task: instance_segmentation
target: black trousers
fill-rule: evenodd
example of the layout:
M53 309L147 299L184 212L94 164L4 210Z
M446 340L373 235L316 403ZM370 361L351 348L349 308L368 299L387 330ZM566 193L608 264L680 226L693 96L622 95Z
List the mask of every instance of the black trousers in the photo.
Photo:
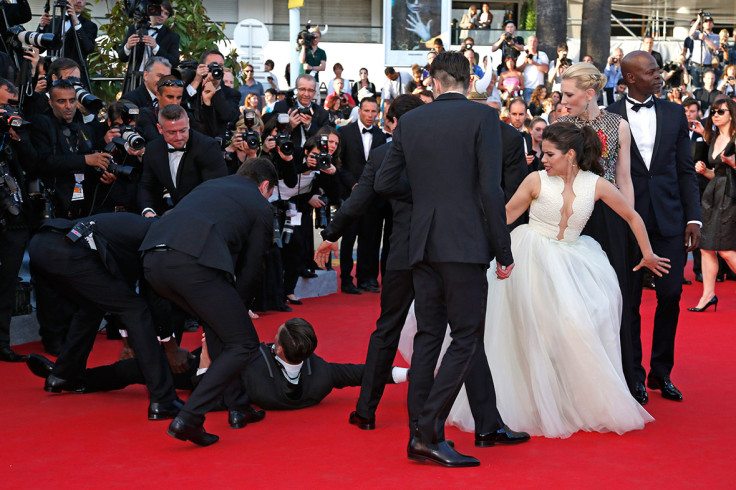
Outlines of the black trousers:
M660 234L658 228L647 228L654 253L662 257L669 257L671 267L669 273L661 277L654 276L657 302L654 319L652 347L650 366L650 376L670 376L674 363L675 336L678 322L682 289L682 281L686 257L684 253L684 233L676 236L665 237ZM643 269L634 274L632 281L632 333L634 369L637 381L645 382L646 372L642 365L641 322L640 308L641 302ZM635 263L642 259L639 252Z
M373 281L377 281L379 272L385 271L385 264L380 268L380 253L382 234L384 238L383 243L388 244L392 217L392 212L389 204L385 198L375 199L373 204L358 221L358 242L356 276L356 281L359 286ZM384 223L388 223L388 230L384 231Z
M408 394L408 407L410 427L417 427L419 436L424 440L432 443L444 440L444 424L457 394L471 371L471 367L482 361L488 367L483 347L483 339L487 298L486 264L420 262L412 269L416 299L415 307L418 329L415 339ZM436 376L434 372L449 322L452 341L445 354ZM492 379L489 375L488 391L493 391ZM475 384L469 388L469 395L479 388ZM478 432L486 431L478 425Z
M100 322L106 312L116 315L128 331L130 345L133 349L140 368L144 375L152 402L170 402L176 398L168 362L158 343L152 316L146 301L122 279L111 274L105 267L97 251L67 243L61 233L50 231L41 231L30 241L29 254L37 272L78 306L71 323L66 340L52 374L63 379L79 379L82 375L94 343Z
M162 251L149 251L144 256L143 264L146 279L157 293L169 299L202 321L207 333L208 349L212 355L212 364L203 378L186 403L179 416L188 424L201 425L205 416L221 394L225 393L225 403L231 411L248 407L248 396L238 375L256 358L259 344L258 337L245 305L226 272L199 265L196 258L174 250Z
M26 245L30 234L28 229L12 229L0 232L0 346L8 346L10 341L10 324L15 303L17 280L22 263Z

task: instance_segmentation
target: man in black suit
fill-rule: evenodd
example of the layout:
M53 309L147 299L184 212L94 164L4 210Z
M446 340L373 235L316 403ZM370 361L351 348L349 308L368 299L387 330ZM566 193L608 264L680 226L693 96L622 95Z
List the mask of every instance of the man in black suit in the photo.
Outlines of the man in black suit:
M498 263L496 273L499 278L507 278L513 267L509 233L505 221L504 193L501 187L501 133L497 113L489 107L468 101L464 96L469 84L469 63L460 52L443 52L436 57L431 67L433 90L440 96L432 103L405 114L394 133L393 144L376 176L375 190L390 196L403 195L410 189L412 204L409 250L409 261L412 266L418 329L414 342L408 401L411 435L407 453L410 459L433 462L452 467L480 465L477 459L459 453L445 442L444 425L450 409L474 362L487 362L483 352L482 361L474 359L483 349L487 283L486 270L494 255ZM434 372L449 320L452 341L435 376ZM408 182L400 177L406 169ZM491 376L488 389L493 390Z
M169 29L165 24L166 20L174 14L172 4L167 0L162 0L161 5L161 16L150 16L150 27L143 32L137 32L135 25L129 26L126 36L118 52L120 61L127 63L135 59L137 66L127 68L134 71L142 71L148 59L154 56L166 58L170 63L172 67L176 67L179 62L180 49L179 45L180 39L179 35Z
M203 426L205 415L212 403L224 392L231 428L243 428L247 423L263 419L263 413L252 410L241 382L233 382L234 378L254 360L259 346L258 336L248 313L265 254L271 244L273 232L273 212L268 200L278 180L276 170L268 159L251 159L242 165L237 174L205 182L192 191L170 212L152 224L140 248L145 253L143 260L145 278L158 294L170 300L203 322L213 363L169 429L169 435L204 446L216 443L218 436L206 433Z
M361 364L330 363L313 353L318 343L313 327L305 320L300 318L291 318L279 327L273 343L260 343L255 361L242 372L242 378L251 402L266 410L292 410L310 407L318 404L334 389L359 386L364 375L365 366ZM144 377L135 359L126 359L113 364L85 370L82 379L85 393L123 389L132 384L144 384ZM205 341L203 347L193 351L186 371L174 375L175 388L182 390L193 390L211 363ZM47 379L55 364L36 354L32 354L27 361L32 373ZM394 367L387 375L386 383L398 383L406 381L407 368Z
M170 368L157 340L157 333L148 303L136 293L136 284L140 279L140 244L153 221L130 213L106 213L75 221L61 219L47 220L31 241L29 254L34 271L51 284L78 307L70 326L66 341L54 367L46 379L44 389L49 392L76 391L83 389L82 376L105 311L115 315L126 330L138 364L150 393L149 420L161 420L174 417L184 403L175 394ZM179 359L178 363L186 365L187 353L179 348L169 332L168 346Z
M224 57L220 51L214 49L205 51L202 55L194 78L186 88L185 103L188 108L203 125L205 134L213 138L224 137L227 124L236 121L240 115L239 110L240 93L236 90L226 86L221 79L215 79L210 71L211 63L216 63L224 70Z
M527 118L527 111L528 107L526 101L522 98L514 98L509 104L509 124L523 136L524 156L533 148L533 144L531 134L525 131L525 122ZM541 170L541 162L539 159L535 159L528 167L529 172Z
M290 117L291 135L295 145L302 147L308 138L315 135L321 128L329 123L329 114L318 104L313 101L317 88L317 82L311 75L303 74L297 77L295 85L297 92L295 100L296 105L290 108L288 100L279 101L275 104L273 113L277 114L282 113L287 113Z
M381 196L376 196L369 207L351 225L343 234L340 249L341 291L350 294L360 294L362 290L378 293L379 254L382 232L386 221L386 235L391 228L391 209L386 199ZM360 101L359 120L338 129L341 143L341 154L340 158L342 165L338 173L342 187L342 195L347 198L358 181L363 171L370 152L385 143L386 137L382 130L374 124L379 114L378 104L375 98L367 97ZM357 288L353 285L352 271L353 267L352 253L356 238L358 237L358 256L356 272ZM387 253L386 246L383 254Z
M181 105L183 99L184 87L184 83L174 75L169 75L161 78L156 86L156 90L160 107L172 104L177 105ZM147 107L140 110L137 120L137 128L148 143L163 136L158 129L158 119L159 107ZM204 131L200 123L195 119L193 114L187 111L191 129L200 133Z
M204 181L228 175L222 152L215 140L190 129L189 119L183 106L171 104L164 107L159 112L159 130L163 138L156 139L147 144L143 160L143 170L138 190L138 202L142 215L148 217L162 214L165 210L163 201L164 189L169 193L172 204L176 205L187 194Z
M55 33L62 32L63 49L59 56L72 59L82 66L86 67L88 55L96 49L96 40L98 29L96 24L82 15L88 0L68 0L67 4L66 15L57 18L52 26L52 17L47 11L42 14L39 24L42 33ZM58 22L64 22L63 26L59 26ZM81 59L79 55L81 51Z
M142 109L147 107L158 108L160 104L158 100L157 86L159 81L164 77L171 75L171 64L166 58L155 56L147 60L143 70L143 83L134 90L123 94L121 98L132 102Z
M678 321L683 274L687 253L698 247L700 238L701 212L697 181L693 165L687 119L682 106L657 98L663 84L660 71L654 58L645 51L633 51L622 60L622 72L628 88L628 96L611 105L608 110L619 114L628 120L632 134L631 157L631 173L635 194L635 208L644 221L655 253L670 260L670 274L655 278L657 305L655 313L649 377L642 366L641 325L640 309L643 271L636 272L633 280L632 323L631 328L636 378L633 396L642 404L647 403L648 397L644 383L646 378L648 388L661 390L663 398L682 401L682 394L672 383L670 376L674 363L675 334Z

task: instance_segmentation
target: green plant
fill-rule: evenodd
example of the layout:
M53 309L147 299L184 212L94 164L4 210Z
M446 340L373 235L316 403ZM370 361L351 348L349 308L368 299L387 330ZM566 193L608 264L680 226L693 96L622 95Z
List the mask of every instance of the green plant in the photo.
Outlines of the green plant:
M202 0L185 0L178 2L173 2L174 14L167 22L167 26L180 36L180 59L198 59L203 51L216 47L217 43L229 40L224 32L224 24L214 23L208 16ZM96 51L88 57L88 66L91 78L123 78L128 65L119 61L116 51L125 37L128 28L133 22L127 16L122 1L95 0L96 4L104 2L107 8L106 23L100 27ZM93 81L93 92L99 97L109 102L114 101L122 88L122 80L118 81ZM236 84L240 82L244 64L238 61L237 53L234 49L225 55L225 65L235 73Z
M523 3L520 9L519 20L519 29L527 31L536 31L536 0L528 0Z

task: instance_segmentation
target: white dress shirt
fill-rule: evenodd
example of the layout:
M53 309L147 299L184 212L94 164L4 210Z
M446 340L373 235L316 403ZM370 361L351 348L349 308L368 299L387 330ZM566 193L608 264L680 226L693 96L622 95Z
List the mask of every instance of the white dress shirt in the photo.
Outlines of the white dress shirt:
M627 114L632 136L647 168L650 169L657 129L656 111L654 105L650 108L642 107L637 111L632 110L633 103L627 97L625 101ZM652 99L651 95L647 100L643 101L645 103Z
M372 129L373 126L369 127L364 126L362 122L359 119L357 123L360 132L363 145L365 159L368 160L369 155L372 143L373 136L371 132L363 132L363 129Z
M168 152L169 166L171 175L174 186L176 188L178 170L183 156L185 152L184 150L181 150L169 153ZM168 149L174 149L173 146L167 144Z

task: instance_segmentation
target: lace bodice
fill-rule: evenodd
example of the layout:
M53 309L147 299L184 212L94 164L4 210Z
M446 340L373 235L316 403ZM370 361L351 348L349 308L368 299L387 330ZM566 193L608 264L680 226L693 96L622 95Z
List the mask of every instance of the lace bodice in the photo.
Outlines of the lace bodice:
M530 207L530 226L539 233L550 238L558 239L562 219L564 180L560 177L549 177L545 170L539 171L541 185L538 198L533 201ZM595 204L595 194L596 184L599 177L591 172L581 170L573 181L573 189L574 197L572 203L572 213L569 218L563 236L563 241L573 241L577 239L591 215Z
M557 121L568 121L574 123L578 128L588 124L597 132L602 144L602 156L604 171L604 178L612 183L616 184L616 166L620 149L620 145L618 137L619 133L619 127L622 116L605 110L601 110L599 116L594 119L589 121L576 116L563 116L557 119Z

